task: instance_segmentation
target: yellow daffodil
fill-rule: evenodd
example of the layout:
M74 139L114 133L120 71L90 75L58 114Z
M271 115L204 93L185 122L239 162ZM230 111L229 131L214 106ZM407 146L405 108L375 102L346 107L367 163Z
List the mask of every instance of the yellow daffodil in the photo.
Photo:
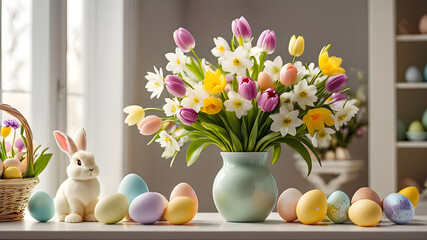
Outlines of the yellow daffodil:
M318 130L320 131L324 130L325 126L323 125L325 124L329 126L333 126L334 122L332 118L332 112L329 110L325 108L317 108L313 109L310 109L307 113L303 118L303 123L306 124L308 130L311 136L315 135L314 134L314 130Z
M301 56L303 54L305 45L304 38L301 36L295 37L297 36L293 35L290 40L289 43L288 50L290 54L291 55L297 57Z
M143 108L139 106L135 105L131 105L126 107L122 110L126 113L129 114L126 118L125 121L129 126L132 126L140 122L145 116L145 112Z
M11 127L4 127L4 125L1 129L1 136L5 138L9 136L7 135L9 135L11 131Z
M341 67L340 66L342 62L342 59L335 56L329 57L328 50L330 48L330 44L327 46L322 48L322 49L319 55L319 66L322 71L324 75L332 76L345 73L345 70Z
M214 97L207 97L203 102L204 106L201 109L201 111L205 113L210 115L219 113L222 109L223 105L222 101L218 98Z
M206 72L206 77L203 81L204 87L203 85L204 90L210 94L211 95L217 94L223 91L226 85L226 83L225 76L222 75L220 70L219 69L214 72L216 73L210 72L211 71Z

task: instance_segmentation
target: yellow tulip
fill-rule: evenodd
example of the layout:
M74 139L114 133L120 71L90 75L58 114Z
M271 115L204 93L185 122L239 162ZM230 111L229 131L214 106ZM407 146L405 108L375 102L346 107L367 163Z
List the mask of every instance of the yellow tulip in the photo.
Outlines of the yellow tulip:
M322 71L324 75L332 76L345 73L345 70L341 67L340 66L342 62L342 59L335 56L329 57L328 50L330 48L330 44L327 46L322 48L322 49L319 55L319 66Z
M301 36L295 37L297 36L293 35L290 40L289 43L288 50L290 54L291 55L297 57L301 56L303 54L305 45L304 38Z
M135 105L131 105L126 107L123 109L124 112L130 114L126 117L125 122L130 126L132 126L140 122L145 116L145 112L143 108L139 106Z
M219 69L214 72L216 73L210 72L211 71L206 72L206 77L203 81L204 87L203 85L204 90L210 94L211 95L217 94L223 91L226 85L226 83L225 76L222 75L220 70Z
M325 108L317 108L313 109L310 109L307 113L303 118L304 125L305 123L311 136L315 135L314 134L314 130L318 130L320 131L324 130L325 126L323 125L325 124L329 126L333 126L334 122L331 116L332 112L329 110Z
M222 110L223 104L221 100L215 97L207 97L203 102L204 106L201 109L201 111L205 113L210 115L219 113Z
M1 130L1 136L5 138L8 137L11 131L11 127L2 127Z

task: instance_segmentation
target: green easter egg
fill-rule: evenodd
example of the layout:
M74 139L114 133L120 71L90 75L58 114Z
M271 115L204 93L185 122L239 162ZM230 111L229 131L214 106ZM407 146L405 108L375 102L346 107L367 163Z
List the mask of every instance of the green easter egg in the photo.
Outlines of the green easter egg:
M413 121L409 126L408 131L411 132L423 132L424 130L422 123L419 121Z
M427 129L427 109L426 109L423 114L422 119L422 123L424 127L424 129ZM426 69L427 71L427 66Z
M398 119L397 122L397 139L398 141L402 141L406 139L405 138L406 127L402 120Z

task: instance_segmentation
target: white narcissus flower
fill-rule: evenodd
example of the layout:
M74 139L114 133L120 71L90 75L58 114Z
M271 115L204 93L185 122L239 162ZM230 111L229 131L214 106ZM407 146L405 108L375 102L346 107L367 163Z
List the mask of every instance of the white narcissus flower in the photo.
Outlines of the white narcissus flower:
M314 63L311 63L308 67L310 73L308 79L311 81L314 77L318 75L320 71L321 71L319 67L314 68ZM315 79L314 84L315 85L316 85L322 82L327 79L328 76L327 75L323 75L321 74Z
M214 56L219 58L217 62L222 63L224 56L226 51L230 51L230 48L228 43L224 38L220 37L216 38L214 38L214 42L216 46L216 47L211 50L211 51Z
M187 87L186 95L187 93L187 97L186 97L181 101L181 105L186 108L192 108L194 111L199 112L200 110L204 105L203 101L207 98L209 97L209 95L203 88L203 84L204 83L200 82L199 83L195 88L196 89L188 88Z
M279 56L278 56L273 60L275 61L271 61L269 60L265 61L264 66L265 66L263 71L268 73L271 77L273 81L277 81L279 79L280 75L281 68L283 67L283 62L281 57Z
M166 103L163 107L164 111L165 111L165 115L169 117L170 116L175 116L179 111L181 107L178 99L176 97L172 99L168 98L165 98Z
M226 51L224 56L224 60L222 63L223 70L232 74L236 74L239 76L246 76L246 69L247 69L253 66L253 62L249 59L249 53L244 47L240 46L233 52L231 51Z
M292 97L292 102L297 102L300 107L304 110L305 110L306 106L314 106L314 102L316 102L317 98L316 94L317 90L315 86L313 85L308 86L307 81L303 80L297 84L294 89L294 94Z
M352 100L346 102L344 105L343 109L340 110L336 112L337 113L331 117L333 118L336 130L338 130L344 125L345 125L355 116L359 109L355 104L357 101L356 99L352 99Z
M280 100L281 106L283 106L287 108L289 112L294 110L294 106L292 100L292 96L295 94L292 92L286 92L280 95Z
M175 155L176 151L175 149L174 151L174 149L170 147L166 147L164 151L161 156L163 158L167 159L171 158Z
M243 116L247 115L247 112L252 109L253 106L252 106L251 102L247 100L242 97L237 93L232 91L231 90L228 94L229 99L224 102L224 106L226 107L226 111L234 111L236 115L239 119Z
M324 129L325 130L317 131L312 138L310 135L311 134L306 134L308 138L312 141L313 146L319 148L324 149L329 147L332 139L331 134L334 134L335 132L333 129L329 128L324 128Z
M186 64L188 61L188 57L184 55L184 53L178 48L176 48L175 53L169 53L165 54L165 56L169 62L166 66L166 70L170 71L176 74L181 73L186 69Z
M175 138L170 135L164 130L160 132L159 136L160 138L155 140L155 141L160 143L161 147L168 148L170 148L176 151L180 151L180 147L179 147L178 143Z
M162 68L161 67L159 71L156 67L154 67L155 73L151 72L147 72L147 74L145 77L148 81L145 87L147 87L146 88L148 92L152 92L150 98L154 98L155 97L159 98L164 88L164 81Z
M301 61L297 61L293 64L297 70L297 78L296 82L300 82L306 75L310 74L309 70L306 69L306 68Z
M283 106L281 107L280 108L279 113L271 114L270 117L273 121L271 125L271 130L275 132L280 132L283 137L287 135L288 134L294 136L296 135L296 128L301 125L302 125L303 121L302 120L298 118L299 112L298 110L290 111L284 106Z

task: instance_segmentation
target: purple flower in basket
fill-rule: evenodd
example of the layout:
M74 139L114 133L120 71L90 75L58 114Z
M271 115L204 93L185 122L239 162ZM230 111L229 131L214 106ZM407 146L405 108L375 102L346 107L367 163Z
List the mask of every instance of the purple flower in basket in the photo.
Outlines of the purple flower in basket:
M3 122L5 127L11 127L16 130L17 129L21 127L20 122L15 119L10 119L6 120Z
M17 150L20 151L24 150L25 148L26 147L24 142L22 138L18 138L18 140L17 138L14 144Z

